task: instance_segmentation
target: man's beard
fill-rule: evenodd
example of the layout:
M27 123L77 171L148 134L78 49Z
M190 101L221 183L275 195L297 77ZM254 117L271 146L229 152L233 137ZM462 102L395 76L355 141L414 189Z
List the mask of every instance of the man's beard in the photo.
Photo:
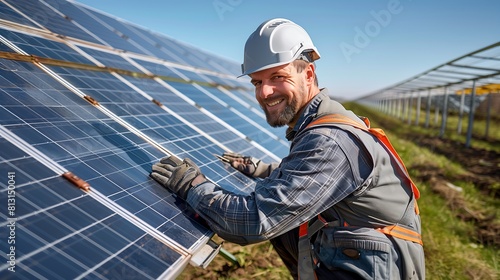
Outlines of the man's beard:
M266 119L269 125L273 127L279 127L284 126L290 123L294 118L299 109L298 106L296 98L293 98L290 102L280 114L276 116L277 115L271 115L265 107L262 107L266 115Z

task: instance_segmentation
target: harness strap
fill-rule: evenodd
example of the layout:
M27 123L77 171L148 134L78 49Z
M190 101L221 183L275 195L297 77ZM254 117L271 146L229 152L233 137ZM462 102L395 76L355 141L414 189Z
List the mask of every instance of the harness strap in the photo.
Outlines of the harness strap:
M329 124L335 123L344 124L350 125L356 128L366 131L374 136L381 141L383 145L390 153L396 160L396 161L400 166L400 168L404 173L410 182L412 189L413 193L417 199L420 197L420 193L418 189L414 183L411 179L405 165L400 157L390 142L388 138L383 130L378 128L371 128L370 123L368 118L364 118L362 119L366 126L366 127L346 116L339 114L329 114L321 117L309 123L307 127L310 127L314 125ZM418 208L415 209L418 211Z
M318 118L310 123L307 127L326 124L344 124L349 125L367 132L376 137L389 152L393 157L403 173L409 180L414 197L415 212L418 216L419 210L416 201L420 196L420 192L410 177L405 165L400 157L390 142L384 131L378 128L371 128L370 123L368 118L361 118L365 126L358 122L346 116L339 114L330 114ZM338 226L339 221L327 223L319 214L317 219L309 228L309 222L305 222L299 226L299 236L298 249L299 253L298 266L299 279L317 279L314 269L318 262L312 253L313 246L309 239L322 228L326 226ZM391 225L383 228L376 229L384 234L423 245L421 235L417 232L398 225Z
M317 279L316 273L313 268L317 266L319 260L312 254L313 246L310 240L312 236L318 232L322 228L326 226L338 226L338 221L332 222L326 222L322 216L318 214L318 219L313 222L309 227L308 221L301 224L299 228L298 255L298 273L299 279Z
M318 279L316 274L314 268L316 264L313 258L312 249L312 245L310 241L308 226L308 222L304 222L299 229L298 254L298 275L299 279Z
M390 225L392 226L387 226L383 228L381 228L375 229L387 235L388 235L405 240L410 241L423 245L423 242L420 234L419 233L409 229L407 229L401 226L395 225Z

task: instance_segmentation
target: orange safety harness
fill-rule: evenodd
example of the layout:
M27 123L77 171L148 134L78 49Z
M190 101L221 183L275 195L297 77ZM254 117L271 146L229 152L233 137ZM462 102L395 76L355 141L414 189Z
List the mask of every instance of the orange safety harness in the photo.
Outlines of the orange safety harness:
M403 173L409 181L416 201L420 196L420 192L410 177L408 172L403 162L390 142L384 131L378 128L371 128L368 118L361 118L366 125L366 127L346 116L338 114L329 114L321 117L311 122L307 127L311 127L317 125L340 124L350 125L367 132L376 137L395 159ZM312 256L311 252L312 244L310 244L310 238L323 227L328 226L335 226L334 222L328 222L319 214L318 219L310 225L308 221L300 225L299 232L299 270L299 277L302 279L316 279L316 275L312 269L314 263L315 266L318 261ZM418 232L396 225L390 225L386 227L375 229L387 235L417 243L423 245L421 236ZM417 204L415 200L415 212L418 216L419 212ZM349 226L345 221L343 226Z

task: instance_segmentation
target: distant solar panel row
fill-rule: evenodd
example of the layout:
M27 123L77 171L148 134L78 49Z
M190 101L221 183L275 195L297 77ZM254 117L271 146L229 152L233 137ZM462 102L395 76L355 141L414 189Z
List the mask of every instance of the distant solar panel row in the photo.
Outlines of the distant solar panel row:
M60 279L77 278L154 279L178 275L191 259L209 240L213 233L199 222L186 204L149 178L150 166L166 155L192 158L209 179L234 192L249 193L255 183L213 157L227 150L245 153L268 161L276 161L288 152L288 144L281 139L283 129L270 129L247 89L247 82L236 79L238 65L73 2L58 0L47 1L1 0L0 9L0 168L2 176L14 175L14 181L0 180L1 228L13 228L2 232L0 244L1 251L0 278L5 279ZM62 176L67 170L92 186L90 191L83 191ZM12 204L14 212L9 212L8 203ZM9 238L14 239L15 244L8 243Z

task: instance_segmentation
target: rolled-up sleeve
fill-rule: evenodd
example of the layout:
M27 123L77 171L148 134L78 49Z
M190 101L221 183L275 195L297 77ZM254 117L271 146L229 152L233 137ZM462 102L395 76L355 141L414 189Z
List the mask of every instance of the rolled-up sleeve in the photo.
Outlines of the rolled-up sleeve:
M332 206L354 191L364 180L359 172L352 172L364 168L363 174L369 172L369 167L359 167L359 163L367 160L353 160L353 157L366 157L362 149L357 146L348 132L339 129L323 128L318 128L299 135L293 141L290 153L271 174L269 177L256 183L254 192L247 195L240 195L234 194L209 181L203 183L190 190L188 197L188 202L200 216L205 219L213 231L226 240L243 245L267 240L290 230L296 227Z

